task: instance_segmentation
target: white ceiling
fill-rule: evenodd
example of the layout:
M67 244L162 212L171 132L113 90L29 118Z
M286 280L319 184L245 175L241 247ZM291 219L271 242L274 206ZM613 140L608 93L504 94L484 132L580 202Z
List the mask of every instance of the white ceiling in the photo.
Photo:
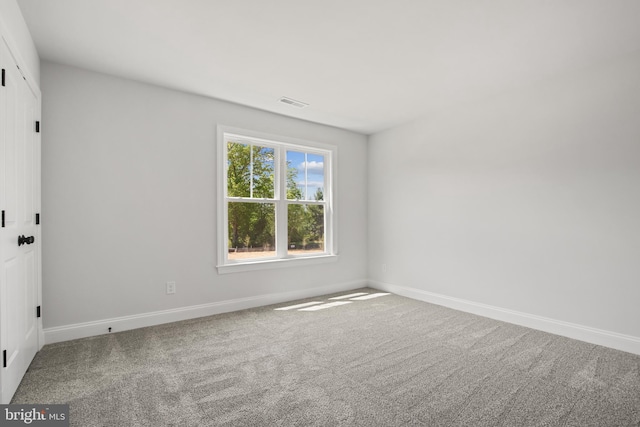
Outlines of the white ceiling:
M18 0L41 58L243 104L273 112L370 134L459 103L465 103L540 81L554 75L571 72L640 50L640 0L79 0ZM283 95L311 104L302 110L277 102Z

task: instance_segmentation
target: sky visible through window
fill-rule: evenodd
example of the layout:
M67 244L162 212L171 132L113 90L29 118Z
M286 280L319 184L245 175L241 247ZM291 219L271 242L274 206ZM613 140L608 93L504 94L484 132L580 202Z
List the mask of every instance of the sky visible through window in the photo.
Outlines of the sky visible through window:
M310 153L291 151L287 151L287 161L289 166L295 169L296 174L294 178L297 187L301 192L303 200L316 200L315 194L319 188L324 192L324 156Z

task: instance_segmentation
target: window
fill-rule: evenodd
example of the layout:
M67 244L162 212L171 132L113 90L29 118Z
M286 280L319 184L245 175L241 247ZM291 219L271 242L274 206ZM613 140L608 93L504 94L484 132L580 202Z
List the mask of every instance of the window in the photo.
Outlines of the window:
M335 240L334 172L336 151L335 147L288 138L263 135L255 132L218 127L218 269L221 273L331 261L336 259Z

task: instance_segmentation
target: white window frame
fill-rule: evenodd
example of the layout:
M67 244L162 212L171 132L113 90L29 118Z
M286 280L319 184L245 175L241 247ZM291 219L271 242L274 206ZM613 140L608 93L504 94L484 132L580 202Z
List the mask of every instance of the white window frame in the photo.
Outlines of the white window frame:
M332 145L264 133L226 126L217 125L217 269L219 274L275 268L308 265L337 261L337 218L336 199L337 147ZM229 201L244 200L240 198L229 198L227 192L227 143L229 139L269 147L275 149L275 172L274 199L253 199L252 202L267 202L276 204L276 256L267 258L259 258L243 260L230 260L228 256L228 205ZM323 155L325 160L324 171L325 186L323 195L325 208L324 253L289 255L287 249L287 220L288 204L320 204L310 200L287 200L286 195L286 155L287 150L298 151Z

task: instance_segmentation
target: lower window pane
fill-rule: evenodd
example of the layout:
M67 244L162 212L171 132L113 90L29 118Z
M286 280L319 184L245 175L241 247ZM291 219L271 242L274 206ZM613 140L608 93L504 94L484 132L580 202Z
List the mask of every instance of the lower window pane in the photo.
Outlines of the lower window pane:
M324 241L324 205L288 204L288 254L292 255L321 253L325 252Z
M272 257L276 255L275 242L275 203L255 203L229 202L228 207L228 260L239 260Z

